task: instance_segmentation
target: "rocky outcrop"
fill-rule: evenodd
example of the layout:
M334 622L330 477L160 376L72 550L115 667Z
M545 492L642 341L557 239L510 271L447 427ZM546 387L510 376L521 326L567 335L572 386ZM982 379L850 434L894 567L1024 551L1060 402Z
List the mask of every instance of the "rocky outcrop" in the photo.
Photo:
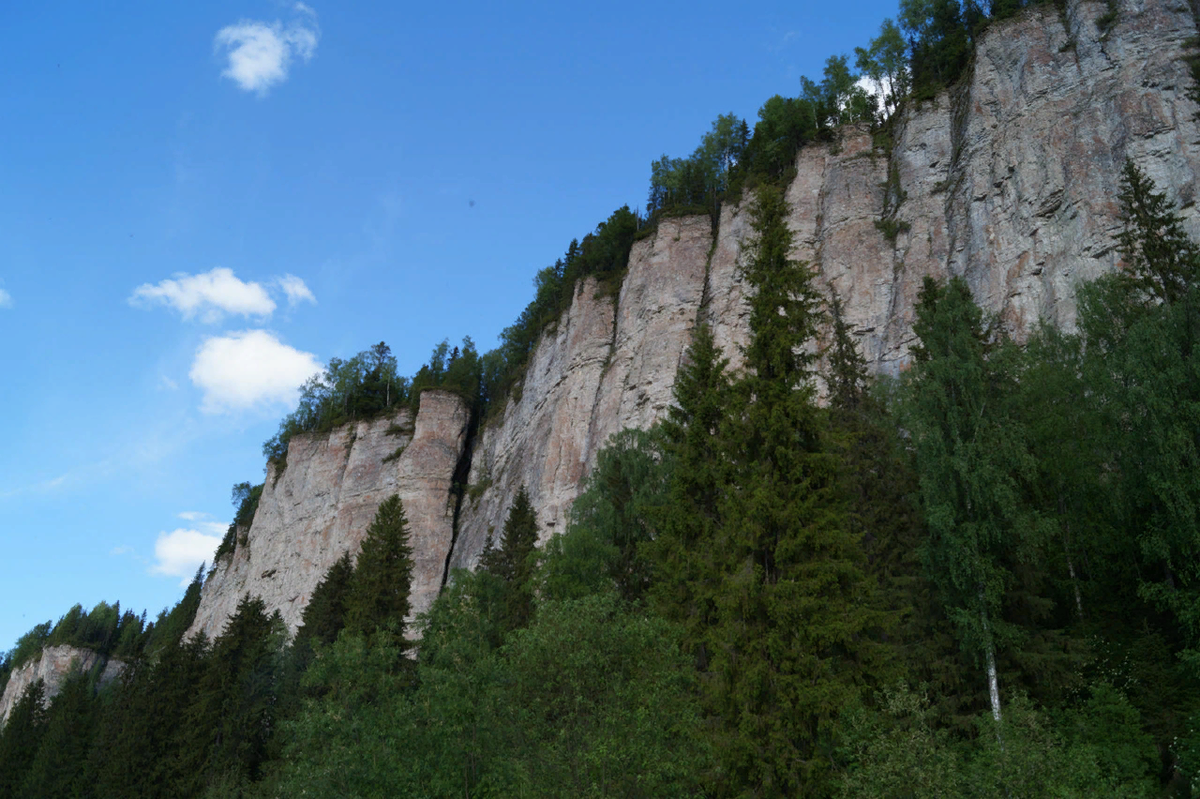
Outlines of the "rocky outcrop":
M415 564L411 601L414 614L426 610L440 590L453 538L452 480L465 446L470 413L458 395L436 389L422 392L415 420L406 408L393 417L348 425L323 435L296 435L289 443L286 468L279 474L270 466L253 523L229 559L219 562L203 586L199 608L188 636L204 631L210 638L218 635L244 595L262 597L269 613L277 609L292 633L299 627L303 609L326 571L348 550L355 556L380 503L393 494L400 495L408 519Z
M1200 233L1195 202L1200 171L1200 136L1185 43L1197 33L1193 11L1180 0L1121 0L1116 24L1105 34L1096 25L1108 3L1068 1L1065 9L1041 5L981 33L970 76L952 91L903 111L892 123L886 146L864 129L845 128L835 142L808 146L798 153L795 178L786 189L797 259L807 262L823 291L838 293L871 370L896 376L908 363L916 301L924 278L963 275L982 306L1019 340L1044 320L1068 329L1074 327L1078 285L1120 266L1113 244L1121 166L1131 157L1181 208L1193 233ZM420 561L413 608L426 608L444 579L443 566L472 567L524 484L539 515L542 539L564 528L569 509L608 436L626 427L648 427L669 407L675 374L697 319L706 320L735 370L749 336L746 292L740 271L754 234L746 205L727 204L714 228L708 217L663 219L654 233L635 245L618 295L605 295L592 280L579 285L570 307L540 339L518 391L482 425L475 441L455 539L450 532L449 483L463 445L466 410L445 394L418 417L412 443L392 466L380 462L409 435L391 436L384 421L293 441L287 470L276 484L271 474L247 542L207 583L195 629L215 635L244 593L260 594L295 628L314 585L342 551L355 550L379 500L398 489L409 512ZM429 431L426 450L417 445L423 429Z
M1172 0L1122 3L1116 25L1105 36L1095 23L1108 4L1077 1L1064 13L1049 5L1028 10L1020 19L994 26L982 35L970 79L953 91L904 112L894 123L890 148L879 147L866 129L844 129L836 143L808 146L798 154L795 178L786 190L797 259L807 261L823 291L837 291L872 371L897 375L908 362L915 305L924 276L964 275L980 304L1020 340L1043 320L1071 329L1075 321L1075 291L1081 283L1119 267L1112 240L1119 226L1116 200L1122 164L1130 157L1184 208L1193 230L1200 232L1194 201L1200 170L1200 130L1193 117L1200 108L1187 96L1193 81L1184 62L1185 42L1197 32L1190 7ZM713 240L708 218L664 219L655 235L636 245L619 297L596 297L594 284L585 283L555 329L541 339L520 393L480 435L471 468L472 499L464 505L452 566L472 566L523 483L539 511L543 538L563 527L566 513L606 436L626 426L646 427L660 417L669 402L674 373L696 318L704 318L735 369L749 335L747 305L740 269L753 235L745 206L726 205Z
M41 679L44 683L44 699L47 703L58 694L67 678L73 674L100 669L97 685L103 686L119 676L126 666L123 662L114 658L108 658L90 649L60 645L43 648L40 656L27 662L12 672L0 700L0 726L6 721L13 708L29 686Z
M706 263L712 240L708 217L664 219L655 235L635 243L619 296L604 296L591 279L580 283L572 304L553 329L544 335L531 359L519 392L509 400L498 418L484 427L474 450L467 497L460 514L459 533L451 566L473 568L489 534L498 534L508 507L523 484L539 514L542 540L564 527L566 514L595 455L611 434L627 427L649 427L670 403L675 371L689 340L704 293Z

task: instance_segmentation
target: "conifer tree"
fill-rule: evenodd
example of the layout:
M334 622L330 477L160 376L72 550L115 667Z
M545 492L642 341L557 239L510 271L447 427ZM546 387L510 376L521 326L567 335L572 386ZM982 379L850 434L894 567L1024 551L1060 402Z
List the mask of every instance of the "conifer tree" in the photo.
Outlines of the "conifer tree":
M385 629L393 631L401 648L407 647L403 637L405 621L410 611L409 596L414 565L408 539L408 524L400 497L394 494L381 503L363 541L346 598L346 629L353 633L368 636Z
M214 642L194 697L188 709L188 724L179 730L174 742L180 761L176 776L179 794L198 792L205 783L230 776L247 780L256 780L267 754L267 745L274 726L279 671L282 622L278 615L267 616L263 599L246 595L240 601L221 634Z
M534 601L531 583L536 563L532 556L536 547L538 532L536 515L526 490L522 484L506 517L499 549L493 548L490 539L480 562L482 568L503 581L499 623L501 634L527 625L533 614Z
M92 682L89 675L75 672L67 678L46 714L46 723L36 757L32 761L21 790L21 795L32 797L66 797L86 795L88 786L84 783L96 716Z
M743 275L753 291L750 303L751 339L745 351L746 374L734 387L738 411L730 421L723 452L733 469L719 508L721 523L713 548L720 553L723 584L718 600L718 623L712 634L713 705L725 724L724 756L728 773L754 795L792 795L822 792L831 771L829 755L839 712L856 700L879 652L867 633L876 624L857 538L849 529L838 483L839 462L826 445L826 424L816 404L812 373L819 302L807 265L791 260L792 236L786 224L786 202L779 190L763 189L758 194L751 222L757 239Z
M674 401L661 425L665 452L672 462L667 499L656 523L658 534L651 548L654 562L653 602L659 612L682 625L685 650L694 655L700 668L707 669L709 628L716 623L717 596L722 581L714 557L715 538L720 519L719 507L727 475L720 449L730 401L730 380L727 373L728 359L723 357L707 324L699 323L677 374L673 391Z
M311 599L302 614L302 623L296 634L296 642L300 642L308 640L326 644L332 643L345 624L346 605L347 594L354 569L348 551L332 565L314 590Z
M7 720L0 729L0 799L15 799L22 796L21 787L38 752L45 729L46 713L44 706L44 682L39 678L27 687L11 711Z

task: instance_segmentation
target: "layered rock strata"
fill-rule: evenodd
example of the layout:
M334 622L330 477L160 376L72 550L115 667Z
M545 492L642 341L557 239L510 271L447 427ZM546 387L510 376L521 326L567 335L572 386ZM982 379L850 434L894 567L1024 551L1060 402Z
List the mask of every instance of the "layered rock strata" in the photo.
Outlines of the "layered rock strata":
M1025 338L1042 320L1072 329L1080 283L1120 267L1113 237L1120 227L1117 203L1122 166L1128 157L1181 207L1191 231L1199 234L1200 109L1189 95L1195 88L1185 60L1197 31L1191 8L1180 0L1120 1L1116 24L1103 33L1096 22L1109 8L1103 1L1028 8L1019 19L992 26L979 37L971 74L956 89L910 107L894 120L886 143L864 129L841 130L838 141L806 147L797 156L795 179L787 186L795 258L808 262L823 292L836 292L874 372L897 375L908 363L915 307L924 277L961 275L1010 335ZM727 204L714 228L708 217L664 219L654 234L635 244L618 296L605 296L591 280L578 286L571 306L538 342L519 390L483 425L473 446L468 485L450 549L449 482L466 412L445 403L444 456L420 462L400 460L395 467L382 468L380 457L401 442L383 433L384 422L293 442L288 471L265 491L248 547L219 569L207 586L195 628L214 634L246 591L267 597L292 626L326 568L344 551L355 549L378 502L400 484L401 461L412 497L400 491L410 515L425 501L417 609L430 603L444 577L438 566L474 567L489 535L498 535L509 506L523 484L535 505L543 539L564 528L571 504L609 435L623 428L651 426L670 404L676 371L698 319L712 325L718 343L736 369L749 336L745 288L740 272L754 237L746 205Z
M1122 166L1129 157L1183 208L1192 230L1200 232L1194 201L1200 169L1200 135L1185 56L1197 26L1188 5L1171 0L1122 3L1116 24L1105 34L1096 25L1108 4L1078 1L1062 13L1050 5L1030 9L1018 20L993 26L980 37L971 78L955 90L908 110L895 120L889 149L878 145L866 129L845 128L836 143L807 146L797 155L796 176L786 190L797 259L807 261L823 291L838 293L871 371L896 375L907 365L916 303L924 277L964 276L979 303L1020 340L1044 320L1071 330L1075 322L1075 291L1080 284L1119 266L1112 239L1119 228L1117 201ZM746 206L725 206L712 240L707 218L665 219L654 237L636 244L619 298L599 297L588 282L535 352L521 392L480 435L471 469L474 499L464 507L452 565L473 566L490 532L495 535L520 484L527 486L542 523L542 539L563 527L567 512L607 435L626 426L649 427L670 402L675 370L696 319L705 319L735 369L748 336L748 310L740 270L753 236Z
M407 516L415 563L411 600L413 614L426 610L440 590L453 538L453 508L449 489L465 445L470 413L459 396L440 390L423 391L415 420L406 408L393 417L348 425L322 435L296 435L289 443L286 468L280 473L270 466L255 517L230 558L219 562L203 586L199 608L187 636L203 631L211 638L218 635L244 595L262 597L268 613L278 610L292 633L299 627L304 606L328 569L347 551L356 556L380 502L395 493L400 495Z
M97 668L101 669L97 685L104 685L116 678L126 666L118 659L108 658L92 650L65 645L44 647L40 655L12 672L0 700L0 727L6 721L13 708L30 685L40 680L44 682L44 701L48 704L60 691L64 682L73 674L89 672Z

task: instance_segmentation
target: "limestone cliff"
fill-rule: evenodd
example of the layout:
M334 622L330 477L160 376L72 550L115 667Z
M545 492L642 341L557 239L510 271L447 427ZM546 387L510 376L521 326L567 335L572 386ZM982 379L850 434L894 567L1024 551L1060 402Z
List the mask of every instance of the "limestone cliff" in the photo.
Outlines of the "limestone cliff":
M449 498L452 479L465 446L469 415L464 402L454 394L436 390L423 391L415 420L406 408L393 417L344 426L324 435L297 435L290 440L286 468L280 473L270 467L254 519L229 559L221 561L203 586L199 608L188 637L202 630L211 638L218 635L244 595L263 597L268 612L278 609L289 629L294 632L314 588L331 565L348 551L355 555L380 503L395 492L400 495L409 521L415 564L412 600L414 613L426 610L440 590L453 538L453 506Z
M1130 157L1183 209L1193 232L1200 233L1195 201L1200 170L1200 136L1185 43L1198 32L1191 9L1181 0L1122 0L1116 24L1105 34L1096 25L1107 3L1069 1L1066 8L1040 6L982 33L969 75L956 88L897 116L886 146L862 129L844 129L836 142L805 147L797 157L796 176L787 188L796 258L809 262L823 290L839 293L872 370L897 375L907 364L916 299L924 276L963 275L980 303L1018 339L1044 320L1072 328L1078 284L1120 266L1112 242L1119 225L1116 202L1121 166ZM542 539L563 528L570 506L609 435L625 427L646 427L661 417L670 402L676 370L697 320L706 320L736 369L750 331L740 267L752 234L745 205L727 204L715 226L707 216L663 219L655 233L635 244L618 295L604 295L591 280L579 284L570 307L540 339L518 390L481 429L471 447L470 472L455 537L448 503L451 477L466 444L467 411L452 396L427 392L413 434L391 435L387 420L293 441L283 476L271 475L245 544L206 583L195 629L215 635L244 592L261 595L295 628L313 587L336 557L356 547L379 501L399 490L412 521L419 563L413 608L427 608L445 578L444 567L474 567L489 533L498 532L518 488L525 484L540 518ZM385 455L408 443L398 460L384 464Z
M41 679L44 683L44 698L47 703L59 693L65 680L72 674L100 669L98 684L103 685L118 677L125 666L123 662L114 658L108 658L90 649L62 645L45 647L38 658L30 660L12 673L0 699L0 727L6 721L13 708L30 685Z
M1194 201L1200 170L1200 131L1188 90L1194 83L1184 62L1186 41L1197 32L1191 9L1180 0L1122 2L1117 24L1104 36L1095 22L1108 5L1077 1L1062 13L1050 5L1029 10L1018 20L993 26L981 37L970 78L953 91L904 112L895 122L890 150L876 146L867 130L845 129L836 143L808 146L798 154L795 178L787 189L796 258L809 262L823 288L839 293L872 371L897 374L907 362L917 293L925 276L963 275L983 308L997 315L1011 334L1022 339L1043 319L1070 328L1075 324L1075 287L1119 265L1112 239L1119 226L1116 202L1121 166L1130 157L1184 208L1193 231L1200 232ZM739 269L751 232L744 206L726 205L713 239L708 218L666 219L653 236L635 245L619 297L598 297L594 284L582 284L571 307L537 347L520 393L479 436L470 470L471 499L464 503L452 566L474 566L490 531L498 531L519 485L525 484L539 513L543 538L563 528L566 513L606 436L626 426L649 426L669 404L674 373L696 319L705 319L736 368L748 333L746 304Z

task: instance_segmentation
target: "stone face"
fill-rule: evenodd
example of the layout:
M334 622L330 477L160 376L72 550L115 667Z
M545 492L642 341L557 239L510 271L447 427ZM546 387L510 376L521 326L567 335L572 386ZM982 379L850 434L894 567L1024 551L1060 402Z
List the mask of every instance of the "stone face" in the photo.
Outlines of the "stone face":
M1114 246L1120 169L1130 157L1181 207L1192 234L1200 233L1195 201L1200 177L1200 135L1183 44L1197 33L1192 11L1179 0L1122 0L1117 24L1103 37L1095 23L1108 4L1070 0L1065 11L1042 5L987 30L979 40L972 73L957 89L906 110L892 124L890 150L876 145L867 129L845 127L834 142L810 145L797 154L796 177L787 188L795 258L807 262L822 293L837 292L872 372L897 376L908 364L915 307L924 277L964 276L979 303L1019 340L1030 334L1042 320L1073 329L1078 285L1121 266ZM444 579L441 566L474 567L489 534L498 535L511 502L524 484L538 513L541 540L564 529L571 504L609 435L626 427L648 427L664 414L695 320L705 320L736 371L749 338L747 301L740 270L753 237L747 199L724 206L715 232L708 217L663 219L655 233L635 244L619 296L601 296L594 281L581 283L570 307L540 339L519 389L476 435L456 539L451 537L448 491L466 423L463 408L444 396L428 412L428 438L422 439L424 403L408 450L387 469L379 461L407 438L386 436L384 421L293 442L287 470L275 486L270 479L248 540L206 585L195 629L215 635L244 592L259 593L295 628L314 585L343 551L354 551L380 500L399 489L413 525L419 561L413 608L426 608Z
M286 468L278 476L271 468L252 524L230 559L220 562L203 587L199 608L188 637L202 630L211 638L218 636L244 594L263 598L268 613L278 609L292 633L300 626L302 611L326 571L348 550L355 556L380 503L395 492L400 495L409 523L415 566L411 601L414 614L428 609L439 590L453 538L453 510L450 493L452 478L464 448L469 417L463 400L447 391L423 391L415 422L406 408L393 417L348 425L323 435L299 435L290 440Z
M121 660L106 658L93 650L65 645L44 647L40 656L26 663L12 673L0 699L0 726L4 723L26 689L40 678L45 683L44 698L46 704L59 693L65 680L73 673L90 671L101 663L105 663L98 681L100 685L105 685L120 675L126 665Z
M649 427L668 407L678 363L688 344L704 293L706 262L713 238L708 217L665 219L653 236L635 243L619 297L598 297L594 281L585 280L555 329L544 334L533 355L518 398L509 399L501 417L483 429L473 455L468 499L464 500L452 567L474 567L490 533L498 537L508 509L523 484L538 512L540 541L565 528L566 514L598 451L612 434L626 427Z

